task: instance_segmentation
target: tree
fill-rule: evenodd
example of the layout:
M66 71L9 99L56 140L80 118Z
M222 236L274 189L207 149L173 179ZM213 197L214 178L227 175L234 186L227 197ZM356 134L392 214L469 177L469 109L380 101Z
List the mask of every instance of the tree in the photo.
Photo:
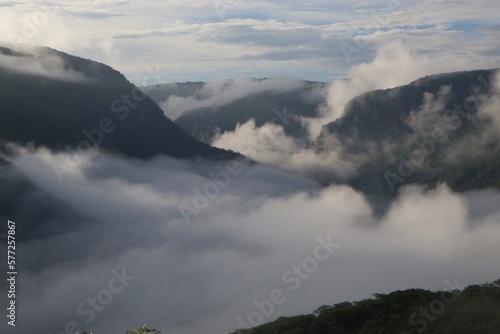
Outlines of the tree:
M157 334L162 334L161 332L155 329L150 329L145 325L142 326L142 327L136 330L127 331L126 334L142 334L146 333Z

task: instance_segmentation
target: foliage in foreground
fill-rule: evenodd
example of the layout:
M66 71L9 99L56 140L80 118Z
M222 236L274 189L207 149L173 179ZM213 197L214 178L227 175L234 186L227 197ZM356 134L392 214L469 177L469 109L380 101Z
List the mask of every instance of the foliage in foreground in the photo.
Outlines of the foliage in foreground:
M159 331L155 329L150 329L145 325L144 324L141 328L134 330L127 331L126 334L143 334L147 333L154 334L162 334L161 331ZM84 332L81 334L89 334L88 332Z
M312 314L289 317L280 317L275 321L251 329L239 330L233 334L364 334L412 334L416 333L437 334L500 334L500 279L494 283L468 286L462 291L435 292L419 289L397 291L387 294L375 294L373 298L352 303L348 302L341 303L330 306L322 306Z

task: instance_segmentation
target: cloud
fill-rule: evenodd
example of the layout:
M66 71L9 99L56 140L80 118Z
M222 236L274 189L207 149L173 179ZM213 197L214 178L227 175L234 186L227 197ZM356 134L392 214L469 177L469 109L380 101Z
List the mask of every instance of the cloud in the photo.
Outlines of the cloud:
M473 111L476 114L472 117L463 117L449 125L453 129L460 128L462 124L469 123L471 126L468 132L464 134L461 138L451 143L451 147L446 150L445 161L449 163L459 163L479 159L490 156L500 148L500 116L498 111L500 107L500 93L498 80L499 76L498 70L492 78L480 78L482 92L478 88L465 98L463 102L459 107L467 112ZM441 122L440 127L447 131L446 124ZM456 115L452 114L452 118L458 119Z
M25 43L50 46L73 54L107 63L121 71L132 81L141 86L141 73L149 66L158 65L166 72L174 72L179 79L211 81L222 78L234 78L242 75L264 77L291 75L317 81L329 81L346 75L351 65L370 61L381 44L391 40L404 41L412 51L420 55L458 56L484 64L497 62L499 50L492 27L497 23L498 3L494 1L461 2L429 1L408 1L394 7L385 1L369 2L356 2L292 1L288 2L254 1L172 1L166 2L146 1L139 4L128 1L60 1L54 2L37 1L5 7L0 25L6 40L13 34L23 37ZM355 46L358 50L348 61L340 48L344 44ZM23 33L28 25L35 25L36 32L26 37ZM48 17L46 24L36 25L34 18ZM217 4L221 5L222 11L217 9ZM107 20L96 20L106 16Z
M422 55L415 52L402 42L394 41L380 46L374 59L370 62L354 65L349 69L347 78L334 81L330 87L325 105L322 109L323 117L316 119L311 119L307 121L312 137L319 135L322 126L342 116L344 112L345 105L353 98L361 94L372 90L392 88L403 85L422 77L433 74L474 69L485 65L465 58L436 55Z
M25 75L43 76L52 79L71 82L82 82L91 81L84 74L66 67L65 61L60 57L51 53L46 49L32 48L26 45L27 46L15 45L12 53L8 52L9 53L4 52L0 53L0 67L7 71L13 72Z
M348 143L342 143L333 134L328 138L329 142L318 150L318 146L310 143L316 143L323 126L343 115L347 103L360 94L373 90L397 87L427 75L474 67L475 63L459 57L451 59L447 57L420 55L412 51L402 42L391 42L380 47L375 58L371 62L355 65L350 68L348 78L335 80L328 89L325 103L318 108L320 116L313 118L302 118L303 125L308 128L310 136L307 141L287 137L281 126L267 124L259 129L251 121L241 125L232 132L226 132L213 139L211 144L221 148L233 150L249 156L256 161L311 177L325 175L326 179L345 180L357 173L358 168L375 156L384 153L392 154L390 147L393 143L384 143L384 152L368 145L363 153L355 154L348 149ZM433 128L437 119L442 118L441 114L448 99L450 88L442 87L439 95L424 94L422 106L413 112L408 122L415 132L423 136L429 135L425 131ZM451 125L441 122L444 130L451 131Z
M307 176L312 179L321 179L321 175L333 175L336 180L345 180L354 173L361 163L367 161L368 156L349 156L344 153L340 142L333 137L328 145L328 150L321 152L317 151L303 140L290 137L285 134L283 126L269 123L257 128L255 122L251 120L244 124L238 125L234 131L227 131L213 138L211 144L216 147L227 149L238 152L260 163L276 167L285 170Z
M169 333L221 333L238 327L237 317L246 318L257 309L253 303L267 299L274 289L282 290L286 298L265 321L281 316L310 312L320 305L365 298L374 293L414 287L444 289L443 279L457 279L462 284L485 282L498 278L498 241L500 212L497 206L484 203L483 198L500 198L496 191L455 194L443 186L429 192L416 187L407 187L384 218L375 218L362 195L345 186L337 186L321 189L298 176L259 166L245 166L189 225L183 221L177 207L179 202L190 203L194 188L202 189L210 180L209 171L221 172L223 165L194 164L162 157L149 162L124 160L108 156L89 156L73 164L60 184L52 168L54 161L75 161L74 157L42 151L27 151L13 159L14 163L42 188L66 200L74 207L98 219L100 224L79 227L73 232L19 244L18 259L25 269L19 275L18 313L30 322L19 319L17 326L23 332L60 332L69 321L74 321L85 330L97 332L121 332L146 324ZM283 274L313 255L319 238L328 238L341 245L293 290L294 284L283 280ZM115 270L120 271L135 278L101 308L87 324L92 308L86 304L88 298L104 299ZM29 268L39 261L45 263L43 270ZM87 313L82 315L75 310L82 302Z
M486 100L479 108L478 112L479 116L488 119L494 123L496 130L500 132L500 112L499 114L500 106L500 71L497 71L495 75L491 80L491 81L486 83L489 95ZM477 99L482 98L482 96L478 96Z
M443 121L444 113L452 91L452 87L449 85L440 87L439 91L435 95L427 92L423 94L422 104L417 110L411 111L409 116L407 117L406 122L410 127L418 136L425 137L431 136L436 127L439 126L440 131L447 135L450 131L455 130L450 121L448 124Z
M331 152L316 152L307 140L290 139L278 125L267 124L259 128L251 121L217 137L213 143L245 153L256 160L290 171L241 162L239 174L228 174L226 164L181 161L163 157L146 162L107 156L86 156L24 150L12 160L34 183L99 223L79 226L52 236L18 244L18 260L23 266L18 278L19 331L60 333L71 320L84 330L99 332L124 332L145 323L169 333L219 333L236 329L238 316L245 319L256 310L255 303L267 299L274 288L284 291L287 300L267 318L310 312L321 305L369 297L373 293L414 287L444 289L443 280L457 277L462 285L498 279L500 216L498 191L492 190L456 194L441 185L431 191L412 186L406 187L383 217L375 216L363 195L344 185L324 188L301 176L333 170L339 178L347 178L364 156L347 157L334 137ZM342 1L341 8L320 5L294 1L292 5L267 3L257 16L249 2L239 2L220 18L211 1L167 2L149 1L145 4L111 1L72 1L72 12L109 15L117 3L123 16L110 15L109 20L95 20L96 15L54 16L29 42L49 45L107 62L133 76L154 64L196 80L228 76L285 73L347 78L333 82L321 118L304 120L316 136L324 125L342 115L346 102L367 90L395 87L428 74L494 65L499 51L488 30L467 33L451 25L459 20L476 19L490 26L497 17L497 1L459 2L434 1L400 8L381 27L370 13L386 3L372 7ZM264 89L294 89L301 81L274 79L263 82L241 79L232 81L217 80L202 87L194 97L172 97L162 105L169 116L174 117L191 108L216 106ZM0 56L0 66L16 71L69 81L82 79L79 73L67 71L60 59L31 53L28 57ZM304 279L296 291L283 280L283 274L312 256L320 238L330 237L341 246ZM24 19L46 7L34 7L25 13L16 6L7 8L1 26L7 32L22 32ZM123 270L134 277L123 290L102 302L115 271ZM425 97L422 109L438 110L447 97L445 87L441 94ZM479 111L485 118L498 122L498 101L495 96ZM357 47L351 67L340 47L343 42ZM409 121L419 130L427 121L416 116ZM55 176L54 165L64 168L63 183ZM92 313L88 297L102 301ZM189 207L189 225L181 208ZM87 314L76 311L83 302Z
M169 118L174 120L187 111L202 108L206 108L219 107L241 98L257 93L268 91L277 92L285 92L297 89L304 86L305 80L289 78L272 78L263 80L259 80L247 78L239 78L232 80L217 80L206 83L192 92L189 96L179 96L174 93L165 100L159 104L162 109ZM175 91L176 84L168 84L166 88Z

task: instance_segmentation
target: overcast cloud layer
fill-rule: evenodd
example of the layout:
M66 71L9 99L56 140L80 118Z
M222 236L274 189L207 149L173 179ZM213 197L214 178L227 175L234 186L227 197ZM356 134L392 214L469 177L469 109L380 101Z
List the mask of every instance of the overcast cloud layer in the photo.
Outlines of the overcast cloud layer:
M134 2L117 0L85 1L54 0L46 1L1 2L0 41L44 45L109 64L122 72L135 83L139 85L188 80L212 80L220 78L294 76L321 81L328 81L346 75L349 66L372 60L378 47L391 41L401 41L412 51L430 58L458 57L463 62L474 60L489 68L500 53L498 42L498 16L500 4L497 0L465 1L429 0L425 1L318 1L246 1L236 0L148 1Z

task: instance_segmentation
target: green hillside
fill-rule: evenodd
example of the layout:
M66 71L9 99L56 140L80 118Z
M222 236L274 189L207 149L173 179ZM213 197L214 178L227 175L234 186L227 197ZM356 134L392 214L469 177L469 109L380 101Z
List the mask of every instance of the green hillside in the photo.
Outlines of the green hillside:
M468 286L461 291L434 292L418 289L392 292L388 294L375 294L373 298L355 302L346 302L333 305L320 307L312 314L289 317L280 317L275 321L250 329L237 331L232 334L409 334L417 333L440 334L500 334L500 279L494 283Z

